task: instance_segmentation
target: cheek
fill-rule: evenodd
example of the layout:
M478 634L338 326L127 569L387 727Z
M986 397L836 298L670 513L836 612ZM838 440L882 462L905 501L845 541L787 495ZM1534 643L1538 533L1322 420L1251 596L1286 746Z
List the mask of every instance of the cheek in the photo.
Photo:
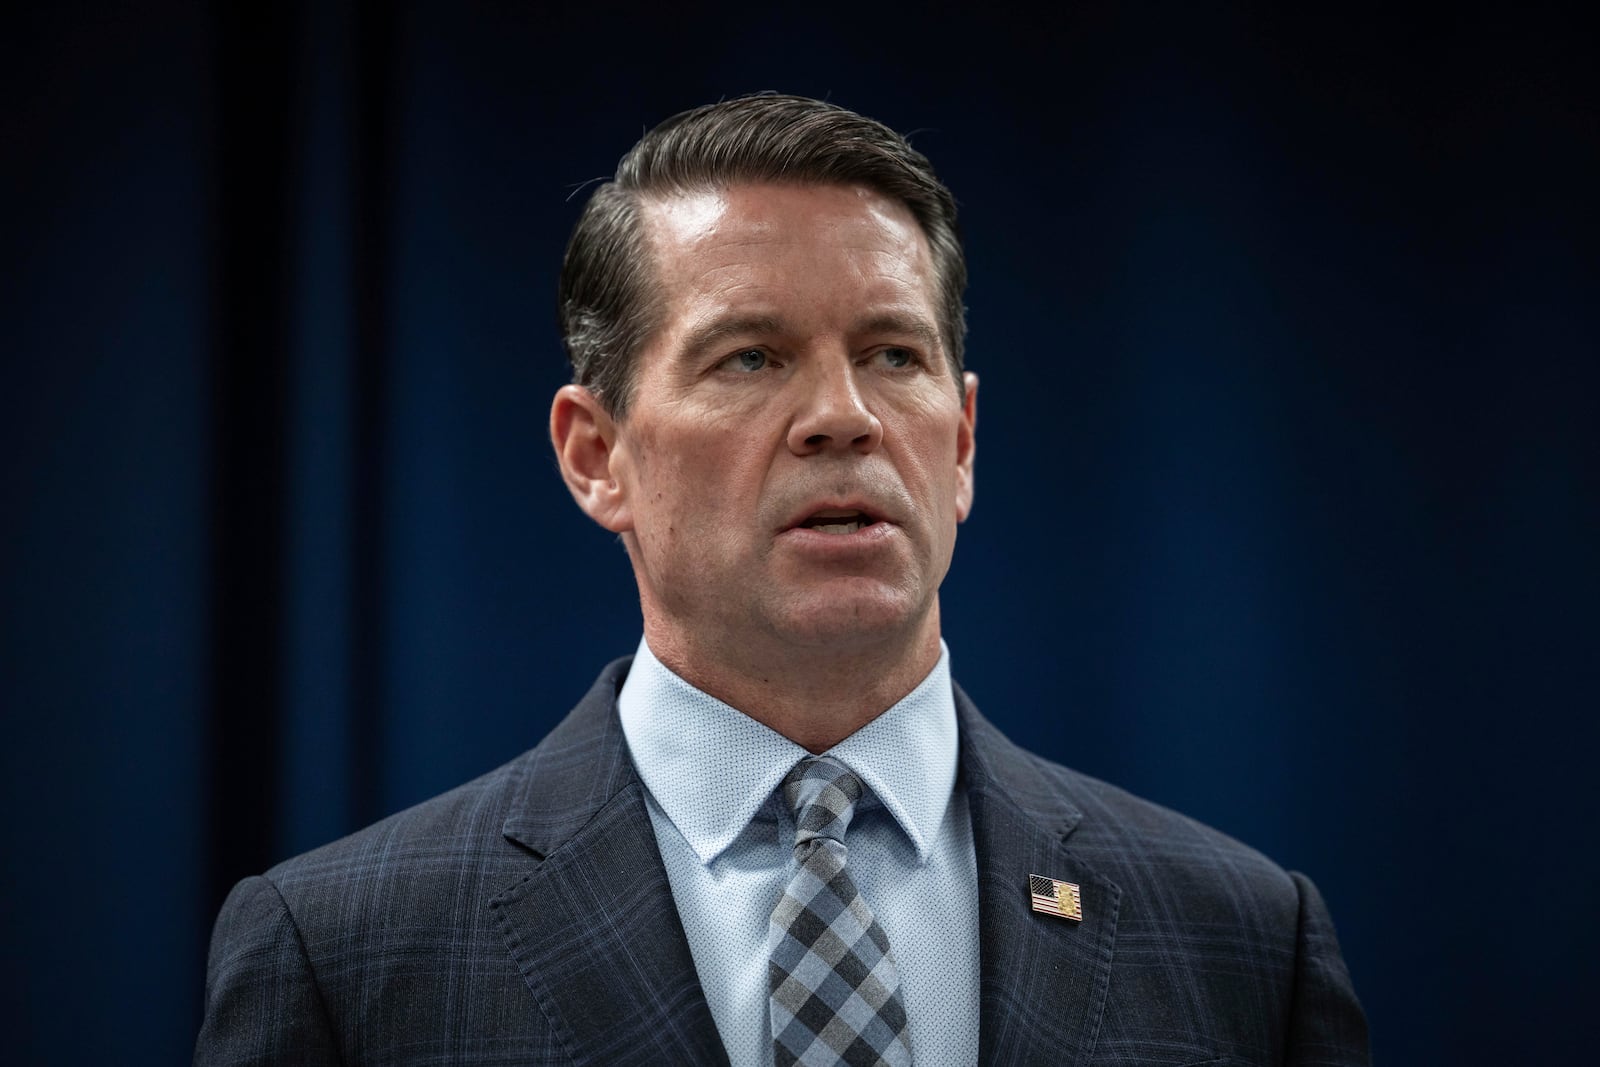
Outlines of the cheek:
M741 495L740 488L745 484L744 473L736 465L737 453L731 448L698 440L692 443L680 443L656 452L649 463L647 476L641 479L644 508L653 538L691 539L698 544L733 526L733 517L748 513L755 504Z
M908 421L903 431L902 440L906 441L905 462L909 477L916 478L925 492L942 497L952 497L958 482L958 445L959 423L944 411L926 413L918 419Z

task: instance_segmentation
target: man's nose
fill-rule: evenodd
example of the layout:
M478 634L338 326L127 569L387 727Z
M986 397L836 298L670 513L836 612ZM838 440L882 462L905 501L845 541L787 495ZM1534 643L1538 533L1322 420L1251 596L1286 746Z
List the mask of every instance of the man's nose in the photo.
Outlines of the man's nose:
M846 449L866 453L877 448L882 438L882 424L868 405L857 378L857 369L850 359L840 359L812 369L812 373L801 375L802 396L799 409L789 431L789 446L796 455L806 455Z

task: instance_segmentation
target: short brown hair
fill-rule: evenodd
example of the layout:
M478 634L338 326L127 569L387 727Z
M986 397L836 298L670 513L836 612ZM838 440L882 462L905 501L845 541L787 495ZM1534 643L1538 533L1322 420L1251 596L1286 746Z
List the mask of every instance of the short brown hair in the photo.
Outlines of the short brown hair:
M937 278L939 326L953 376L960 388L964 345L966 267L954 200L925 157L885 125L830 103L797 96L756 94L700 107L669 118L644 135L620 162L614 179L596 188L576 225L565 255L559 289L560 323L575 382L588 388L612 414L623 415L631 398L637 352L659 323L661 310L653 294L640 207L647 198L681 194L738 182L862 185L906 205L928 239Z

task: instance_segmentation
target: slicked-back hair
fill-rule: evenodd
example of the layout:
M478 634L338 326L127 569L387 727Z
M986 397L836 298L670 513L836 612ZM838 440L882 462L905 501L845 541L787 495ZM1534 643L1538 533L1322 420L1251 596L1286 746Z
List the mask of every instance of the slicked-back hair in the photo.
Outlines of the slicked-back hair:
M907 206L928 240L934 267L940 333L950 370L960 390L964 348L966 267L953 198L922 154L884 124L826 102L796 96L757 94L700 107L669 118L648 132L621 160L614 179L599 186L587 202L567 247L559 287L560 323L575 382L588 388L615 417L624 415L631 401L638 352L661 323L663 314L644 225L643 207L651 201L744 183L863 186Z

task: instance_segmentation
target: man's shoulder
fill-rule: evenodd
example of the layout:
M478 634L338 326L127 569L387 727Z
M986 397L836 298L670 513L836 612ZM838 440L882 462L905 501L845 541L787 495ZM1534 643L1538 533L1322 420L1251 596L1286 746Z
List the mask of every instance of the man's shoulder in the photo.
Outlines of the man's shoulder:
M1046 758L1013 743L981 716L964 694L959 697L971 712L965 725L990 774L1003 783L1004 791L1029 817L1061 826L1069 850L1111 877L1138 882L1148 878L1166 885L1196 890L1204 886L1252 887L1252 891L1291 901L1299 896L1287 871L1260 851L1205 823L1104 780Z
M1074 837L1074 847L1081 851L1103 851L1171 868L1225 869L1231 873L1277 881L1287 876L1278 864L1253 847L1197 819L1104 780L1035 756L1049 776L1060 782L1063 790L1085 814Z
M1100 1036L1101 1047L1118 1048L1129 1063L1180 1054L1185 1062L1223 1062L1229 1052L1242 1062L1273 1062L1306 1054L1320 1062L1365 1062L1365 1027L1325 904L1312 883L1223 832L1117 786L1026 751L1006 739L957 689L968 797L980 846L980 874L1000 910L1010 909L1011 922L987 924L998 953L1013 953L1017 973L1038 972L1029 948L1042 944L1043 928L1029 922L1017 887L1036 874L1077 884L1083 919L1079 951L1098 947L1102 975L1115 949ZM1014 1033L1030 1033L1058 1018L1059 1001L1014 1023ZM1068 934L1054 926L1049 937L1066 951ZM1185 998L1172 999L1172 989L1185 989Z
M424 883L437 876L454 880L485 875L540 850L527 844L541 835L528 827L543 820L558 833L563 822L582 821L617 791L626 760L615 721L614 695L629 661L620 659L606 668L582 700L533 748L477 778L386 817L351 834L278 863L263 876L287 898L331 892L346 894L365 882L407 880Z
M537 752L537 747L478 778L395 813L350 834L280 862L267 871L265 877L284 888L325 880L344 881L395 868L427 868L430 857L447 857L446 862L458 866L481 850L485 842L497 839L520 782L524 780Z
M615 689L627 664L609 666L582 701L533 749L476 779L238 883L219 912L208 960L207 1017L196 1060L244 1061L236 1049L262 1049L255 1062L333 1062L359 1045L373 1062L459 1059L465 1050L504 1040L536 1061L555 1041L538 1012L527 1015L527 991L506 902L541 869L541 861L623 796L636 797L615 711Z

